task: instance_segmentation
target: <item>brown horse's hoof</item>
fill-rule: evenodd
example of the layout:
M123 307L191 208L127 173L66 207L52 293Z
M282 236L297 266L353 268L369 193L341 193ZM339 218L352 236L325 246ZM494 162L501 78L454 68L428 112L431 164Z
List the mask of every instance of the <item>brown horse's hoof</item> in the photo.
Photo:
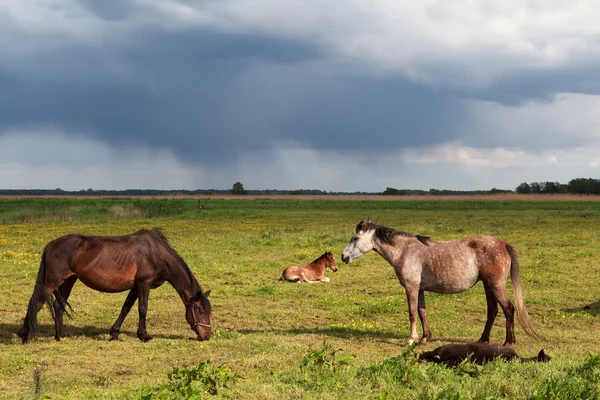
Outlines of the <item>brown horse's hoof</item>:
M153 340L152 336L151 336L146 333L142 334L137 334L137 336L141 341L145 342L149 342Z

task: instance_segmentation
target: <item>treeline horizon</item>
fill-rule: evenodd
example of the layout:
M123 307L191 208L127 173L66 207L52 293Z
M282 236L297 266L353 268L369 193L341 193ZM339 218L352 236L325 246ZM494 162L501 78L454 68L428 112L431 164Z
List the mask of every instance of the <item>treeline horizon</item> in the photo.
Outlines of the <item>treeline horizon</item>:
M302 189L290 190L268 189L264 190L252 189L246 189L237 181L232 189L196 189L192 190L182 189L167 190L153 189L134 189L112 190L103 189L69 190L64 190L60 188L52 189L0 189L0 196L132 196L169 196L184 195L188 196L207 195L317 195L358 195L367 196L390 195L396 196L409 195L425 195L448 196L497 194L506 193L531 194L600 194L600 179L590 178L575 178L565 184L557 182L524 182L520 184L513 190L493 188L489 190L460 190L438 189L433 188L428 190L410 189L399 189L388 187L382 192L371 192L357 191L353 192L329 191L314 189Z

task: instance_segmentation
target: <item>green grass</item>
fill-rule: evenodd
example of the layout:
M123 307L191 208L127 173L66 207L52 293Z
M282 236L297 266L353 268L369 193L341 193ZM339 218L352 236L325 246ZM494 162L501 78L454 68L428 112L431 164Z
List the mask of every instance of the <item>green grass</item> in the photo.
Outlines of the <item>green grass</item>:
M598 398L600 367L591 354L600 354L600 229L600 202L545 202L460 200L420 201L250 200L189 199L0 199L0 287L0 398L132 398L163 392L175 367L182 378L192 374L211 381L224 370L233 377L215 385L218 397L250 399L308 398L533 398ZM414 362L414 350L405 348L409 332L406 297L391 268L378 254L370 253L346 266L338 259L357 222L367 215L391 227L444 240L484 233L499 236L514 245L519 253L525 301L537 329L545 339L529 339L518 326L516 351L530 357L543 348L553 359L548 365L495 362L482 367L465 366L452 370ZM214 337L208 342L193 341L178 294L167 284L150 292L148 330L155 340L145 344L136 339L137 310L133 310L125 321L119 342L108 342L108 333L127 294L102 294L77 283L69 300L74 309L73 319L65 319L66 339L56 343L48 309L39 312L40 331L27 346L20 345L16 335L33 288L43 246L55 237L74 232L102 235L118 235L156 226L162 227L173 245L186 260L204 288L212 290ZM473 341L480 336L485 320L485 297L481 284L458 296L426 294L428 313L434 340L423 349L427 350L445 343ZM286 283L277 280L286 265L309 263L328 249L335 253L340 269L338 273L327 272L331 283L307 285ZM504 341L504 318L499 315L491 337L495 344ZM343 365L334 363L341 356Z

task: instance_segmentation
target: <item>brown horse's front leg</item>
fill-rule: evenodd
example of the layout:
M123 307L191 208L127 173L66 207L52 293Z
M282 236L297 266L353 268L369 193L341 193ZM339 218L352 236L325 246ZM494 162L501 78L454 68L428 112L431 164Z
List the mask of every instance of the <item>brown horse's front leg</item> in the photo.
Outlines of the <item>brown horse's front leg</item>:
M118 338L122 324L124 320L128 314L131 308L137 299L138 298L137 289L135 286L134 288L130 290L123 305L120 313L117 319L113 325L110 330L110 340L118 340Z
M145 283L138 286L138 296L139 324L137 333L137 337L144 342L152 341L152 337L147 333L146 328L146 318L148 303L149 294L150 288L150 284Z
M410 338L409 343L411 344L416 343L419 339L417 331L417 320L418 306L418 302L419 288L413 287L406 285L406 293L408 302L410 325Z
M424 291L419 289L418 298L418 311L423 330L423 336L418 344L426 344L431 337L432 336L428 325L426 309L425 304Z

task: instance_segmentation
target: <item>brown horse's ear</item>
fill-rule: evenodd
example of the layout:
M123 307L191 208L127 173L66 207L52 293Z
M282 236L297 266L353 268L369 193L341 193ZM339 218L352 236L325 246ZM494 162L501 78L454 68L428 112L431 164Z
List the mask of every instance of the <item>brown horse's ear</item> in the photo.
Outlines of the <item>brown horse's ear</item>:
M208 297L210 295L211 291L212 290L209 290L204 293L205 297Z

